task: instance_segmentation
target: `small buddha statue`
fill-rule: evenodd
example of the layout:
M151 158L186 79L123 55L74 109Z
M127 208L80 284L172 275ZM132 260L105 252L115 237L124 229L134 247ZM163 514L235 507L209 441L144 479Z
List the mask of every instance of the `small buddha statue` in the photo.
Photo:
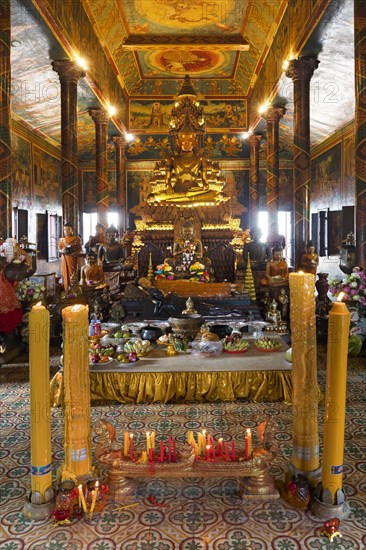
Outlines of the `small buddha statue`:
M272 258L266 265L266 278L261 281L262 284L275 285L280 285L287 284L289 276L288 272L288 268L286 260L282 256L282 248L278 247L274 247L272 251Z
M99 247L98 252L98 258L100 262L102 262L104 272L105 271L119 271L123 270L123 261L125 257L124 248L122 244L117 240L118 236L118 230L112 225L106 230L106 235L107 241Z
M279 310L278 312L278 307L277 303L274 299L271 303L267 313L266 320L270 323L277 326L281 321L281 314Z
M193 223L189 220L186 220L181 227L181 233L182 237L176 240L173 247L173 256L174 264L177 265L187 264L187 267L196 260L201 260L203 255L203 248L201 240L195 238L195 231Z
M86 254L85 262L86 261L85 265L81 267L80 276L80 280L79 284L82 286L94 287L99 285L104 282L104 274L102 266L99 264L97 264L97 258L96 254L90 252Z
M279 307L279 309L281 313L281 317L283 321L287 321L289 316L288 314L289 312L289 298L284 288L281 288L277 299Z
M306 252L301 257L301 269L306 273L311 273L316 275L317 268L319 264L319 256L315 253L315 248L311 241L309 241L306 248Z

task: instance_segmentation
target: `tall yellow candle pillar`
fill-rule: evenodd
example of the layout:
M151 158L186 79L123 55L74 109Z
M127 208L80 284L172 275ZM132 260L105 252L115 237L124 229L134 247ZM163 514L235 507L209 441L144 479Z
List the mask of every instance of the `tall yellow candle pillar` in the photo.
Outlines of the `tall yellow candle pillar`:
M88 306L78 305L68 306L62 310L64 339L63 360L64 373L63 377L64 385L64 448L65 460L61 470L61 479L76 479L91 473L92 468L91 447L90 402L89 369L88 342Z
M349 506L345 501L345 496L342 488L344 444L346 393L347 363L350 315L345 303L339 301L334 303L329 313L327 351L326 384L324 435L322 474L321 484L316 487L314 498L311 508L317 514L323 517L336 517L340 518L347 517L350 512Z
M50 399L49 341L50 337L50 318L48 310L41 304L34 305L29 315L29 352L30 386L31 426L31 481L32 495L40 494L38 505L47 501L45 493L52 485L51 458ZM31 497L32 502L35 499Z
M316 356L316 338L315 297L314 295L315 278L313 274L299 272L289 274L290 296L290 311L292 354L293 409L292 454L290 467L311 477L311 472L315 472L319 467L318 412L318 390Z

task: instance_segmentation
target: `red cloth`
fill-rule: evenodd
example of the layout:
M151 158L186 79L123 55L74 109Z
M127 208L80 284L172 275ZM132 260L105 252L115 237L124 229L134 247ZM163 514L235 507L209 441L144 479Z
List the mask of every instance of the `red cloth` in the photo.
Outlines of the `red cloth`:
M20 303L13 288L15 282L7 280L1 271L0 276L0 332L6 332L4 333L12 332L19 324L22 318L22 311Z

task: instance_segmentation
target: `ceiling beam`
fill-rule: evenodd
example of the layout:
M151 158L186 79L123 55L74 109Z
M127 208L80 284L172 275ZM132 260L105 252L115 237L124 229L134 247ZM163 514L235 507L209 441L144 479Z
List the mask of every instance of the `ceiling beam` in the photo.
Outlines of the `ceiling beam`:
M202 36L193 35L130 35L125 41L122 46L124 50L133 51L160 50L179 50L192 51L212 49L218 49L228 51L248 51L250 46L248 42L240 35L224 36L221 40L219 36L207 35Z

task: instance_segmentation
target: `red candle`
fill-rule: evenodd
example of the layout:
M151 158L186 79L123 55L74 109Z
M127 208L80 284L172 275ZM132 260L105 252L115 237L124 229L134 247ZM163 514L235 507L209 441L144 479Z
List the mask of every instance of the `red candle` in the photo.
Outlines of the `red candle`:
M173 438L173 462L176 462L177 461L176 446L176 440L177 439Z
M165 451L165 447L162 440L160 440L160 449L159 462L163 462L164 458Z
M216 461L216 457L214 445L212 444L210 447L211 454L214 461Z
M206 461L209 461L210 459L210 451L211 447L210 445L206 445Z
M132 433L129 434L130 444L130 460L133 461L133 440L134 434Z
M217 448L218 456L221 457L223 456L223 438L219 438L218 441L218 446Z
M172 440L171 436L168 436L168 461L171 462L172 454Z
M234 461L236 460L235 451L235 443L233 440L231 446L232 450L231 455L231 460Z
M229 449L229 445L227 441L225 443L225 457L226 461L230 461Z
M207 440L207 445L208 445L212 446L213 444L212 436L209 434L208 433Z

